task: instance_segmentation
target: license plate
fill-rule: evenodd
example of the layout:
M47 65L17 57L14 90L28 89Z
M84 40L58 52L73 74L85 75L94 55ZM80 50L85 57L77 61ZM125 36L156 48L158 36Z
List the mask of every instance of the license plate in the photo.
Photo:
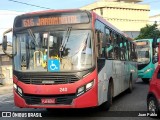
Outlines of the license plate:
M42 104L54 104L55 103L55 99L53 98L42 98L41 101Z

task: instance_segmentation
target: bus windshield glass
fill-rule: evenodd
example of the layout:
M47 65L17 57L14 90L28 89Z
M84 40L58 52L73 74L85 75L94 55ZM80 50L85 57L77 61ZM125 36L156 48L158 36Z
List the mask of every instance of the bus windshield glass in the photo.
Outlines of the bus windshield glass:
M137 62L138 60L138 64L146 64L150 62L150 55L149 46L147 45L137 45L137 53L138 57Z
M69 29L62 31L49 31L45 32L41 31L33 31L30 29L28 29L23 32L14 34L14 39L15 45L13 46L13 50L16 54L14 57L14 69L18 71L36 71L49 71L50 67L49 60L54 60L58 61L59 70L58 68L57 71L67 71L82 70L91 68L93 65L93 44L91 38L91 30L75 30Z

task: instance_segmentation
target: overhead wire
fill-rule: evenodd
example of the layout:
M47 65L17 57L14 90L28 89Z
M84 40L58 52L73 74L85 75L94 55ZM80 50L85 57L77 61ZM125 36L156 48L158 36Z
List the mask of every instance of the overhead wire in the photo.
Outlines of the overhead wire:
M27 3L26 2L22 2L15 0L7 0L9 1L17 3L26 5L35 7L47 9L52 9L50 8L41 6ZM141 22L146 20L132 20L126 19L112 18L107 18L110 19L111 19L115 20L113 19L118 20L122 21L120 20L134 21L141 21ZM156 2L160 2L160 0L156 0L151 2L145 2L147 3L143 2L143 4L153 3ZM119 7L125 7L126 5L125 6L123 5L124 6L119 5ZM155 22L153 21L147 21L150 22ZM113 5L111 4L106 4L109 5ZM156 21L159 23L160 21ZM127 7L129 7L128 4ZM132 6L134 5L133 3ZM10 14L5 14L8 15ZM141 1L140 3L142 3ZM105 18L104 16L103 18ZM97 0L97 2L98 2L98 1ZM108 3L109 3L109 2L108 1ZM136 5L137 5L137 4L136 3ZM130 6L131 6L131 5L130 4ZM116 5L116 7L117 7L117 6ZM1 14L0 13L0 15L1 15ZM3 15L3 14L2 13L2 15Z
M45 7L37 5L31 4L24 2L22 2L14 0L7 0L9 1L17 3L26 5L35 7L47 9L52 9L48 7Z

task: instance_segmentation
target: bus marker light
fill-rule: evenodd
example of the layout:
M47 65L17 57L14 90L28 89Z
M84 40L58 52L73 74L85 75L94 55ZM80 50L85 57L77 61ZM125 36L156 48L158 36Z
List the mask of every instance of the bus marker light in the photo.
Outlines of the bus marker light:
M14 82L13 85L13 86L15 90L17 90L17 86Z

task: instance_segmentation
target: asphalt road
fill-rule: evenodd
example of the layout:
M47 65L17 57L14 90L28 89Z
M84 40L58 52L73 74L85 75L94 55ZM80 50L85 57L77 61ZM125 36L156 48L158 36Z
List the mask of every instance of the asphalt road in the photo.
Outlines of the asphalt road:
M78 109L56 109L51 112L48 112L44 109L23 109L15 107L13 101L13 94L0 95L0 111L12 111L25 112L30 111L28 112L33 112L37 113L42 116L42 119L64 119L64 120L68 119L71 120L69 119L92 120L107 120L105 119L114 120L151 120L154 118L146 117L138 117L138 114L141 114L146 113L147 108L146 103L146 99L149 85L148 84L144 84L141 80L138 80L138 81L134 83L134 88L132 93L130 94L126 92L123 93L115 98L114 98L112 107L111 107L109 111L102 111L98 106L98 108ZM5 120L12 119L16 119L14 120L21 119L27 119L31 120L32 119L34 120L35 118L28 118L23 117L23 118L18 117L12 118L14 117L10 118L0 118L1 119L7 119Z

